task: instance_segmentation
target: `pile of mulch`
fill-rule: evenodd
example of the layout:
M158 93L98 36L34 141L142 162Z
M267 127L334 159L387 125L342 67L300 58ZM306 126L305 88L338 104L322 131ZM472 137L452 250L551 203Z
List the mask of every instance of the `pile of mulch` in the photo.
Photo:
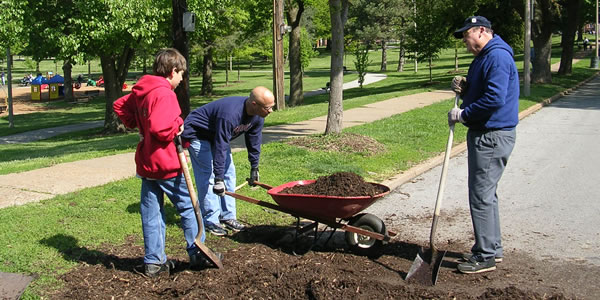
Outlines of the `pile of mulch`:
M384 187L371 183L365 182L362 177L354 173L348 172L340 172L327 176L320 176L314 183L303 185L298 185L284 189L280 193L285 194L322 195L331 196L349 197L366 196L372 197L387 191L382 188Z
M368 136L352 133L344 133L337 134L315 135L295 138L287 140L287 144L291 145L312 151L321 151L347 153L352 153L367 156L371 156L382 153L386 151L385 145Z

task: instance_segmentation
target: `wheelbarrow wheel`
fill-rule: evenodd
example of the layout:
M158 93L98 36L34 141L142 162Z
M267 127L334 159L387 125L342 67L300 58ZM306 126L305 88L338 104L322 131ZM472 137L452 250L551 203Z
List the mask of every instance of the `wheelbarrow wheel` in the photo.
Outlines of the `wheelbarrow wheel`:
M348 231L345 231L345 238L352 251L362 255L366 254L372 248L381 246L383 242L380 240ZM349 225L361 228L362 229L386 235L386 230L384 222L376 216L368 213L364 213L355 216L349 221Z

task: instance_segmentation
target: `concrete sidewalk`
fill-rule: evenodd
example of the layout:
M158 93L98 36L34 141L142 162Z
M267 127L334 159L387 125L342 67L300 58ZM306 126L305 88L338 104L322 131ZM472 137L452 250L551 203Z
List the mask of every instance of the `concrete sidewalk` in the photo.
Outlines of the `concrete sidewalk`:
M130 177L135 176L134 152L61 164L50 167L19 173L0 175L0 208L48 199L60 195ZM451 91L435 91L395 98L344 111L343 126L345 128L375 121L416 108L426 106L455 96ZM268 127L263 130L263 144L284 139L324 132L326 124L326 115L318 118L292 124ZM238 138L232 142L232 151L239 151L245 149L242 138Z

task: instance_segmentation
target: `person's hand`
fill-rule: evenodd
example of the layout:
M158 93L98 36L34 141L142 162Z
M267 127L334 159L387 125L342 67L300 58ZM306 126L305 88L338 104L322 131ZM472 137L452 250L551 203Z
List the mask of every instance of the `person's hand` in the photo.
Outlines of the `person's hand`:
M224 196L225 194L225 187L223 179L215 179L215 182L213 188L213 193L219 196Z
M464 121L461 115L463 111L463 109L457 108L452 108L448 113L448 122L449 126L451 126L458 122L463 123L464 123Z
M251 186L256 186L255 181L259 181L259 171L257 167L255 168L251 168L250 177L248 180L248 184Z
M455 76L452 81L451 84L451 89L456 93L460 95L462 95L466 89L467 81L466 83L466 78L462 76Z

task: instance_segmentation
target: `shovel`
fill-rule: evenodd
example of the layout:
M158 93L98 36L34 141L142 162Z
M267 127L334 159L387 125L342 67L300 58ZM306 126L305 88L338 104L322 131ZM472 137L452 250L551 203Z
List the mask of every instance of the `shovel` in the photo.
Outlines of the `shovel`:
M430 236L430 250L425 250L421 247L410 269L409 270L405 280L409 282L416 282L425 285L435 285L438 277L439 270L446 252L447 251L439 252L434 243L441 206L443 193L444 192L447 173L447 169L449 162L450 154L453 141L454 128L454 124L449 126L449 135L446 148L438 191L436 200L434 213ZM458 107L459 96L457 93L454 102L454 108Z
M195 239L194 243L198 248L213 264L219 268L223 268L222 261L215 255L213 251L201 242L201 235L204 230L203 225L203 221L199 206L197 197L190 174L180 136L176 136L174 140L175 145L177 150L179 160L181 167L191 199L197 221L198 227L198 233Z

